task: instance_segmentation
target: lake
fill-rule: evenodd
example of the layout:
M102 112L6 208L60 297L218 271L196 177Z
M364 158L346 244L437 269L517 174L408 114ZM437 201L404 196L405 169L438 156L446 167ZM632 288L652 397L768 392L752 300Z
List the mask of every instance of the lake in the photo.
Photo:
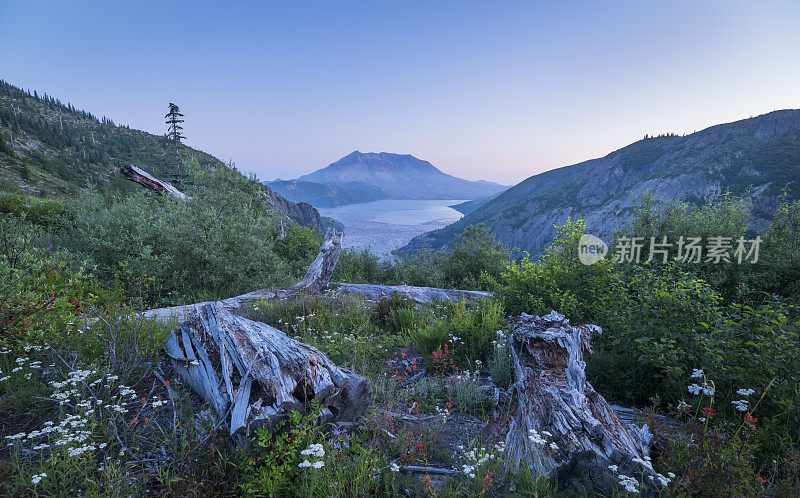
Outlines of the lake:
M324 216L330 217L342 223L345 227L343 244L345 248L363 249L368 248L383 259L389 258L392 250L402 247L417 235L446 226L460 219L464 215L448 206L464 202L464 200L406 200L388 199L365 203L352 204L330 208L318 208L319 212Z

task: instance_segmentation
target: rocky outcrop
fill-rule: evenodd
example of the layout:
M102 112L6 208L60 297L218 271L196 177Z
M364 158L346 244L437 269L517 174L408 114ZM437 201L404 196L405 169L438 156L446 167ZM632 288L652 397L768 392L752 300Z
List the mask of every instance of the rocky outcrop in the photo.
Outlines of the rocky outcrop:
M332 227L341 231L343 228L340 224L330 219L322 217L318 211L312 206L304 202L295 203L272 191L268 186L264 185L262 194L270 205L293 221L316 229L322 233L328 227Z

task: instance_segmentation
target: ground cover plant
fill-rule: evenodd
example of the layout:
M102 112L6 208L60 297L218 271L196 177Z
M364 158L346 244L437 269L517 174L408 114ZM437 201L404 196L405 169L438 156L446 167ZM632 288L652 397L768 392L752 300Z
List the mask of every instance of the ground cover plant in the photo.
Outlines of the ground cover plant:
M574 323L598 323L604 329L586 363L589 380L608 400L635 408L656 434L653 461L645 461L664 482L611 470L613 494L708 495L723 486L739 494L793 496L798 492L797 460L800 437L800 409L797 405L800 319L797 306L795 244L799 205L784 200L764 233L763 263L722 268L679 263L619 265L610 260L586 267L577 260L577 240L586 229L580 220L563 225L544 257L511 259L478 229L467 234L442 274L442 256L400 260L396 267L378 264L367 254L344 256L340 274L351 280L437 284L492 289L496 298L422 305L397 297L374 302L332 295L255 302L249 317L274 326L372 380L375 400L365 421L351 428L316 425L313 406L292 415L277 431L253 433L249 449L231 447L226 429L176 376L160 349L173 325L140 319L135 311L158 304L191 302L295 282L315 254L320 235L300 226L289 226L281 239L276 218L261 205L252 182L231 169L186 172L186 188L198 205L182 204L142 192L108 195L89 189L78 202L42 201L11 193L0 199L0 436L0 481L4 495L290 495L345 496L390 495L449 496L550 495L575 492L575 485L507 469L502 456L503 431L515 402L505 391L514 382L506 315L559 310ZM644 230L656 236L698 226L710 234L742 234L741 199L723 198L706 206L659 206L644 202L626 230ZM407 471L413 466L451 469L454 475ZM205 232L186 233L187 221L207 223ZM497 401L487 394L486 385L504 390ZM546 444L545 434L534 434L530 444ZM428 275L417 283L407 276Z

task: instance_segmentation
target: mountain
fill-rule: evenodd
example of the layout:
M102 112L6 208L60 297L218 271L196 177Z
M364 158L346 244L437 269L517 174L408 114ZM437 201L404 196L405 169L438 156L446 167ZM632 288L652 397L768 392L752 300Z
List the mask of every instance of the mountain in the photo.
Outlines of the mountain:
M785 187L792 199L800 198L800 110L780 110L756 117L719 125L686 136L668 135L646 138L599 158L537 174L512 187L452 225L416 237L402 251L414 251L424 246L436 249L445 247L469 225L487 223L498 240L508 247L537 254L545 248L554 235L553 225L581 217L585 219L589 233L606 238L624 224L637 198L650 191L660 201L682 200L696 203L727 190L736 195L749 195L753 201L752 213L755 226L765 223L777 203L777 197Z
M384 198L401 199L474 199L493 195L503 191L506 187L495 183L483 181L469 181L446 174L434 167L430 162L421 160L413 156L389 153L363 153L355 151L324 168L300 177L300 181L331 185L355 187L365 184L380 189ZM367 190L365 195L375 195Z
M62 198L79 195L84 188L93 184L101 185L105 190L124 192L140 188L119 176L118 167L125 164L133 164L158 177L180 185L181 178L175 176L170 142L162 135L155 135L115 124L105 117L99 119L94 115L45 94L31 93L0 80L0 187L0 191L20 191L33 196ZM313 206L294 203L264 187L265 196L275 209L300 223L319 228L336 223L326 218L322 218ZM226 167L222 161L204 152L184 146L184 152L195 159L201 168Z
M294 202L307 202L318 207L332 207L349 204L375 201L387 197L381 188L363 182L350 182L338 184L327 184L297 180L277 180L275 181L262 183L281 195Z

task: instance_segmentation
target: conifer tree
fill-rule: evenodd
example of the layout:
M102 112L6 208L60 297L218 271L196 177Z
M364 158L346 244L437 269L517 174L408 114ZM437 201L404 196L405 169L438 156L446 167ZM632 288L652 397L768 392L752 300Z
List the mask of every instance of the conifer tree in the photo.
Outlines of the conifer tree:
M173 103L169 103L169 111L165 116L168 127L167 138L173 142L175 154L175 161L176 171L180 174L180 161L179 150L181 143L181 139L185 138L181 133L183 127L179 124L184 122L183 118L184 114L180 113L179 106Z

